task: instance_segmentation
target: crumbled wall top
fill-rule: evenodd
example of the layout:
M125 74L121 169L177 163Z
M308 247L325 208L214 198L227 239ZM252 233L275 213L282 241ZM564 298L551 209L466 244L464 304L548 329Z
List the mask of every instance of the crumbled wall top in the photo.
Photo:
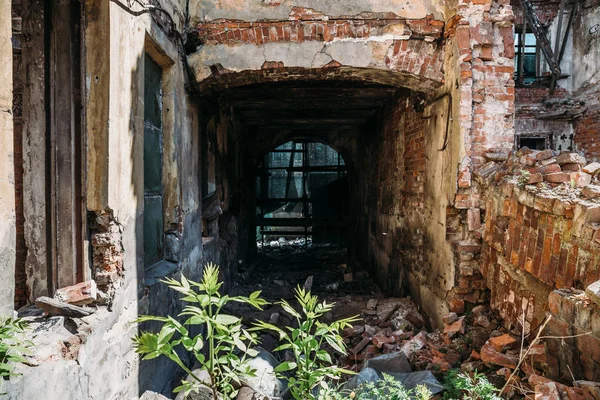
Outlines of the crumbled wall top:
M392 13L403 18L423 18L430 13L437 19L443 19L444 3L439 0L427 0L416 2L406 2L383 0L355 0L333 1L311 0L253 0L191 0L189 5L190 11L191 23L195 24L220 18L227 19L237 19L247 21L268 20L287 20L293 7L313 8L326 15L336 18L353 16L372 13Z

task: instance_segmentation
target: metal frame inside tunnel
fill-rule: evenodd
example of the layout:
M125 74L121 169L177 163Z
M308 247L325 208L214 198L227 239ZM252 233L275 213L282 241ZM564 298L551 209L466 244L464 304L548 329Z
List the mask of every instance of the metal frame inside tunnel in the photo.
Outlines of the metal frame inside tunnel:
M258 169L258 178L260 182L259 192L257 198L257 209L258 213L256 226L260 228L259 232L263 246L267 236L275 235L280 237L303 236L305 247L308 243L308 238L312 236L315 227L343 229L347 224L346 218L338 218L333 221L316 221L313 217L313 203L314 199L310 192L308 182L309 174L316 172L336 172L338 180L346 175L346 167L340 154L336 152L337 156L337 165L311 165L311 158L309 152L310 144L315 143L311 141L296 140L282 145L266 153L262 159ZM274 175L275 171L285 171L285 192L283 197L277 196L272 196L268 180ZM300 216L286 216L268 217L274 207L287 205L300 205ZM272 165L270 161L272 155L277 153L290 154L288 166ZM295 173L300 173L300 192L295 197L291 190L292 184L296 184L295 179ZM290 148L284 148L288 143L292 143ZM297 153L301 155L298 161Z

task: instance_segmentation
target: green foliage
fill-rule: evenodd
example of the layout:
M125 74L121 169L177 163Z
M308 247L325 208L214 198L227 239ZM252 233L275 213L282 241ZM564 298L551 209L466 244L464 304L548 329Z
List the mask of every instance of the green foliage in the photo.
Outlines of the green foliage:
M499 395L500 390L491 384L484 375L474 372L472 377L467 374L457 372L457 370L450 370L444 380L444 391L443 399L452 400L458 399L469 400L502 400Z
M184 390L186 394L203 384L211 388L214 399L220 393L228 397L234 397L237 391L233 386L234 382L239 384L239 376L253 376L254 372L247 363L247 356L254 357L258 353L249 346L256 344L256 336L242 328L241 318L221 313L222 308L229 302L246 303L258 309L269 303L259 297L260 291L252 293L249 297L221 295L219 291L223 283L218 280L219 268L211 263L205 266L201 283L188 280L182 275L181 280L168 279L163 280L170 288L183 294L182 300L188 304L179 315L187 320L182 324L172 317L140 316L136 322L157 321L164 323L159 333L142 332L132 339L137 353L144 355L144 359L151 359L163 355L172 360L193 377L194 382L182 381L182 385L175 389L175 393ZM210 381L205 381L194 374L185 365L176 352L178 345L193 354L203 370L208 373ZM204 325L205 339L201 335L191 336L186 326L190 325ZM207 344L207 355L202 354Z
M343 373L351 374L352 372L333 365L329 353L322 347L326 343L339 353L346 354L346 349L339 332L346 327L350 327L352 322L357 321L356 317L342 319L329 324L318 321L322 316L333 309L334 303L318 302L318 298L298 286L296 290L296 298L301 307L301 312L296 311L287 301L283 300L277 303L297 321L297 328L289 327L282 329L274 325L259 320L252 330L270 330L279 334L279 341L283 343L274 351L289 350L293 353L295 361L283 362L274 370L280 378L287 378L284 374L293 371L293 376L288 378L288 385L294 399L303 400L314 400L319 398L313 393L317 387L327 392L331 390L327 380L338 380Z
M530 178L531 174L528 170L521 170L520 173L519 177L517 178L517 182L519 187L524 187L528 182Z
M19 375L14 372L15 364L27 362L24 356L31 354L30 348L34 345L29 341L22 340L22 335L28 327L26 322L21 319L9 318L0 318L0 383L9 377Z
M457 387L458 381L459 370L455 369L451 369L445 374L443 378L443 386L444 390L442 400L453 400L460 399L462 395L461 390Z
M433 396L426 386L420 385L413 391L405 388L400 381L389 375L383 373L383 378L375 382L369 382L362 385L355 390L350 396L352 398L358 400L409 400L413 399L422 400L429 400Z

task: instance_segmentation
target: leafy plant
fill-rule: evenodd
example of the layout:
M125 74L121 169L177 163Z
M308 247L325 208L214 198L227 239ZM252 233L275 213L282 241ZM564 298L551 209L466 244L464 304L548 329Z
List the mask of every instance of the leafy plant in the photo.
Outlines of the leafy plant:
M27 323L21 319L9 318L0 318L0 384L3 380L7 380L12 376L17 376L18 374L14 372L15 368L15 364L22 363L26 363L25 355L31 354L30 347L34 345L29 341L23 340L21 337L28 327Z
M456 380L456 388L464 392L462 399L467 400L502 400L500 396L499 397L500 390L490 383L484 375L480 374L475 371L472 377L467 374L462 373L457 375Z
M254 357L258 352L249 347L256 343L256 336L242 328L241 318L222 313L223 306L231 302L246 303L258 309L269 303L259 297L260 291L254 292L248 297L222 295L219 291L223 283L218 280L219 268L211 263L205 266L201 283L191 281L182 276L180 281L168 278L162 281L171 288L183 294L182 301L192 304L185 307L179 316L187 318L183 324L172 317L140 316L135 322L158 321L164 323L159 333L142 332L132 339L137 353L144 355L144 359L151 359L163 355L175 362L193 378L193 382L183 380L182 385L176 388L175 392L183 391L187 394L193 390L198 390L201 385L207 385L211 390L215 400L219 393L232 398L237 391L232 383L240 383L239 376L253 376L254 372L247 363L247 356ZM192 354L209 377L209 382L197 376L185 365L175 350L179 345ZM192 336L186 327L188 325L204 325L205 338L200 335ZM207 354L202 354L206 344L208 345Z
M528 170L522 170L521 169L520 174L517 179L518 186L520 187L524 187L529 181L531 174Z
M460 399L462 395L461 389L458 388L458 377L459 373L457 369L451 369L444 375L443 380L443 386L444 390L442 398L444 400L453 400Z
M414 391L406 389L401 382L395 379L394 377L387 374L383 374L383 379L378 380L375 382L368 382L358 387L350 396L352 398L358 400L409 400L413 399L422 400L427 400L431 399L432 395L428 388L423 385L418 385Z
M274 325L261 321L256 322L254 330L270 330L279 334L279 340L284 343L275 349L275 351L290 350L293 354L295 361L283 362L273 370L281 378L285 378L284 372L293 371L293 376L288 378L288 386L294 399L303 400L314 400L319 397L313 393L317 387L329 391L328 380L338 380L343 373L352 374L352 371L346 370L332 364L332 360L329 354L322 346L326 343L341 354L346 354L345 345L339 332L346 327L351 327L351 322L357 321L356 317L341 319L329 324L318 321L322 316L333 309L334 303L318 302L318 298L302 288L297 287L295 296L302 310L301 312L296 311L287 301L283 300L277 303L297 321L298 328L290 327L282 329Z

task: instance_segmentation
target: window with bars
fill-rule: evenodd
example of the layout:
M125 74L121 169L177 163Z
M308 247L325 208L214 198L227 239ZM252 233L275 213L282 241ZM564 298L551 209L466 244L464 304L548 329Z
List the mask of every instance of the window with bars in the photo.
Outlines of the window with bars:
M539 54L536 37L533 33L526 31L524 34L522 28L516 27L514 36L515 54L515 79L518 84L525 84L525 85L533 83L539 75Z

